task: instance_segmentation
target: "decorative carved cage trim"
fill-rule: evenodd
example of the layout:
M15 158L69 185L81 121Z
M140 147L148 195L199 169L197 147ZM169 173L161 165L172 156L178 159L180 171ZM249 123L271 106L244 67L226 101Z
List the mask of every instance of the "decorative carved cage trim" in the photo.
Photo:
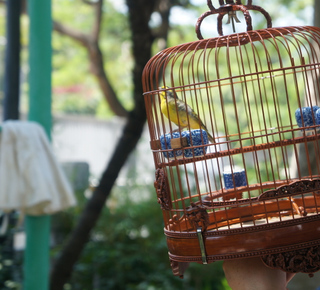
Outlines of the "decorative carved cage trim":
M262 260L268 267L276 269L280 269L286 272L293 273L299 273L297 272L307 273L311 274L320 270L320 245L316 245L310 247L289 251L278 253L265 255L261 257Z
M168 186L168 182L166 174L164 170L160 168L158 168L155 173L156 179L154 183L155 188L157 194L158 202L163 210L170 210L172 205L169 188Z

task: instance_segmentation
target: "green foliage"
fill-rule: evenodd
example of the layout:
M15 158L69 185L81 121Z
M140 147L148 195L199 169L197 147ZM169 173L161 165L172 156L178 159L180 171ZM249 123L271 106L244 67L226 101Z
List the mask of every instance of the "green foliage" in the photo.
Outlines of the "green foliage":
M8 217L9 221L7 231L2 235L0 235L0 290L17 290L22 289L22 283L21 279L22 275L22 252L14 252L13 244L14 242L14 236L17 232L16 224L18 217L18 213L10 213ZM1 211L1 223L4 217Z
M279 1L269 1L264 4L259 4L269 13L274 23L281 23L280 25L283 26L297 25L297 20L300 21L299 25L304 22L305 24L312 25L313 17L307 12L309 7L312 11L312 6L316 0L297 0L293 1L289 0L281 0ZM279 26L279 24L275 25Z
M316 0L297 0L293 1L289 0L280 0L278 5L280 6L280 5L285 7L294 14L298 16L299 17L303 16L300 14L299 13L305 9L305 7L313 5L314 1L318 1ZM301 17L304 18L305 16Z
M65 289L80 290L125 289L178 289L185 289L189 290L198 289L210 289L217 290L230 289L226 284L220 261L207 265L191 264L185 274L184 280L174 276L171 269L167 251L166 239L163 230L163 223L161 211L157 202L154 188L145 184L137 185L134 181L137 172L130 171L129 176L124 185L115 187L111 196L108 200L104 211L97 225L93 231L90 239L79 261L75 266L72 277ZM53 224L59 227L63 227L62 231L66 234L65 226L72 227L72 220L76 220L86 199L78 193L79 203L77 207L69 211L69 214L59 214L60 218ZM53 255L59 252L61 244L52 250Z
M91 96L85 95L81 97L79 94L75 93L65 93L59 94L55 97L55 101L53 105L52 106L53 110L57 111L58 112L63 112L67 114L79 114L94 115L100 102L98 97L100 94L99 95L97 91L97 96Z

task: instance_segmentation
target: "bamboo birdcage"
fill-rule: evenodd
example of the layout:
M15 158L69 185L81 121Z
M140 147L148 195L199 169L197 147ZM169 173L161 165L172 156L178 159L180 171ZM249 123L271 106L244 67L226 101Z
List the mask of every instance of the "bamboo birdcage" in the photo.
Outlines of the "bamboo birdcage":
M182 276L189 262L196 262L205 264L220 260L259 256L267 266L290 272L314 273L320 269L320 109L319 86L320 74L320 29L309 26L272 28L270 17L266 11L248 1L247 5L242 5L241 1L219 1L221 8L215 9L210 0L208 0L209 11L199 18L196 29L199 40L165 49L150 59L143 72L143 81L146 109L156 173L155 185L158 201L162 209L171 265L175 275ZM222 36L222 17L227 14L232 18L236 11L243 11L248 28L246 32ZM200 29L203 18L214 14L218 14L218 37L203 40ZM265 16L268 29L252 30L249 10L257 10ZM191 124L196 114L205 126ZM195 111L193 115L180 115L190 107ZM178 96L169 100L170 91ZM207 141L210 133L214 140ZM164 110L170 110L167 118Z

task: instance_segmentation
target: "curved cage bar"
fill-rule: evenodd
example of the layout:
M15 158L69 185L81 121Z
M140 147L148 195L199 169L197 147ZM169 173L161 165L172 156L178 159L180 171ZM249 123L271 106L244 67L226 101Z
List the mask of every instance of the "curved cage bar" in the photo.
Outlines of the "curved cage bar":
M305 262L294 267L289 263L275 264L276 257L286 252L299 253L308 249L317 249L319 244L320 218L320 111L319 86L320 70L320 29L308 26L293 27L271 28L234 34L182 44L161 51L150 60L144 69L143 78L144 93L150 136L150 143L156 170L155 186L159 203L162 208L171 264L175 275L182 275L188 262L210 263L216 260L255 256L261 256L266 264L291 272L302 272L311 273L319 270L320 264L316 267Z

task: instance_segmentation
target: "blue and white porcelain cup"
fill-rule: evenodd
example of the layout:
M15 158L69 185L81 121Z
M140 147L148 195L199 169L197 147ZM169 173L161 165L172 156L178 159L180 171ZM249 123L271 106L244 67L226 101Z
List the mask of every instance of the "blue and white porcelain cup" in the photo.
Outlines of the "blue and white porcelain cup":
M228 168L223 171L223 173L224 187L227 189L232 189L243 186L247 186L247 182L245 170L242 168L235 167L233 168Z
M208 144L208 136L205 130L200 129L197 129L189 131L189 130L181 132L181 138L186 137L187 143L187 147L192 147L187 149L181 148L172 150L171 139L180 138L180 132L174 132L165 134L160 136L160 142L162 150L169 150L162 152L166 158L183 158L181 157L189 158L203 156L207 150L207 146L203 147L202 145ZM200 145L201 147L195 147Z

